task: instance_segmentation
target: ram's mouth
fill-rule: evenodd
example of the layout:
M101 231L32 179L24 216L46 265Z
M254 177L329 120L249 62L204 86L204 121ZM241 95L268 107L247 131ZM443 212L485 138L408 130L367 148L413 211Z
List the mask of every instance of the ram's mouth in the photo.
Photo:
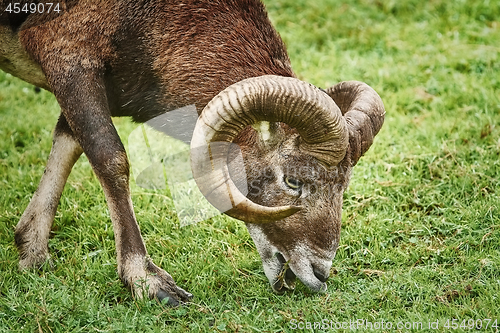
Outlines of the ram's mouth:
M329 277L333 259L335 255L335 251L313 251L310 247L303 244L296 244L288 250L284 248L280 249L270 243L265 235L260 228L253 224L247 223L247 227L253 239L261 257L264 271L273 290L278 294L282 294L288 290L294 290L298 278L310 291L321 293L327 291L327 284L325 283Z
M294 290L296 278L297 278L307 287L314 292L325 292L327 288L326 280L328 279L329 273L329 269L320 269L306 260L300 260L297 262L285 258L283 254L277 252L275 256L279 264L279 270L276 271L276 275L271 284L274 291L279 294L282 294L288 290Z
M281 253L277 253L276 256L280 263L281 267L280 273L277 276L272 286L274 291L279 294L283 294L287 290L295 290L295 284L296 276L290 268L289 266L289 262L285 260L285 259Z

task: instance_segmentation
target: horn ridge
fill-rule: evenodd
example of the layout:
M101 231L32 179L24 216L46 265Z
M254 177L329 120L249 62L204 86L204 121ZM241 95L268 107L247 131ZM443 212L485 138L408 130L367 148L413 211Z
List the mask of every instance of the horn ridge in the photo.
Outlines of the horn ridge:
M335 101L340 108L346 120L350 135L349 144L351 151L351 162L354 166L361 156L368 150L372 143L375 136L379 131L383 124L386 112L382 100L375 90L365 83L358 81L346 81L333 86L326 90L327 94Z

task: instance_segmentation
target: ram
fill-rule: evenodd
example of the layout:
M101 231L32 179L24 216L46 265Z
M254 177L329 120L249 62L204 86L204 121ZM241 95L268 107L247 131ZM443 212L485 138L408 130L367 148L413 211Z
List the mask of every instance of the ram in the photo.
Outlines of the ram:
M276 293L293 289L296 277L314 292L323 292L339 242L343 193L348 185L352 168L368 149L383 123L385 111L380 96L366 84L354 81L343 82L324 90L299 80L292 70L284 44L268 19L264 6L257 0L103 0L33 1L0 0L0 68L28 82L53 92L62 111L54 131L53 144L41 182L15 229L15 238L20 254L19 267L23 269L39 266L49 258L48 239L60 197L71 169L81 154L85 153L104 190L113 227L116 246L118 274L135 296L166 298L172 306L187 301L192 295L177 286L169 274L154 264L148 256L134 213L129 186L129 164L125 150L112 122L112 116L127 116L138 122L145 122L169 111L194 104L199 116L193 136L191 159L193 174L201 191L212 204L229 215L244 221L261 257L265 273ZM249 191L244 194L233 178L244 172ZM238 153L242 155L243 165L227 163ZM231 206L222 207L228 199Z

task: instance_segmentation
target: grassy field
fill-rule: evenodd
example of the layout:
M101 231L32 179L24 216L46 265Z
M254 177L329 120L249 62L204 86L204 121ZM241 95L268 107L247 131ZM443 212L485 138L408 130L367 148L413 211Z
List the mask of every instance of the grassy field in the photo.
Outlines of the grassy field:
M387 119L374 144L355 169L349 190L345 193L341 245L334 261L327 294L310 294L303 285L282 296L273 294L264 274L257 251L243 223L222 216L181 228L173 210L173 201L165 193L145 190L132 184L136 213L150 254L156 263L172 274L178 284L195 295L192 303L180 308L168 309L154 301L135 301L117 278L113 235L102 190L84 156L77 163L63 193L49 244L54 264L39 271L18 272L13 230L36 188L50 150L52 130L58 116L58 106L52 96L1 72L0 84L0 332L180 332L184 331L231 332L280 332L313 326L308 331L328 331L332 323L363 320L358 332L378 323L380 331L470 331L472 321L488 332L498 331L500 316L500 1L343 0L266 0L271 19L287 44L293 67L300 78L325 88L342 80L364 80L378 91L386 105ZM115 119L124 142L136 126L126 119ZM323 329L314 329L314 323L323 321ZM346 332L354 326L344 326Z

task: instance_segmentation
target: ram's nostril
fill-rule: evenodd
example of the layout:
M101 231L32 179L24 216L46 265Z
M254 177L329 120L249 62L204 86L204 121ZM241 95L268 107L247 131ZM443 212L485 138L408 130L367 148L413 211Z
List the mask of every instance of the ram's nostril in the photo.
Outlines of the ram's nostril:
M316 278L322 282L326 282L329 276L329 272L322 272L318 269L314 267L313 268L313 272Z

